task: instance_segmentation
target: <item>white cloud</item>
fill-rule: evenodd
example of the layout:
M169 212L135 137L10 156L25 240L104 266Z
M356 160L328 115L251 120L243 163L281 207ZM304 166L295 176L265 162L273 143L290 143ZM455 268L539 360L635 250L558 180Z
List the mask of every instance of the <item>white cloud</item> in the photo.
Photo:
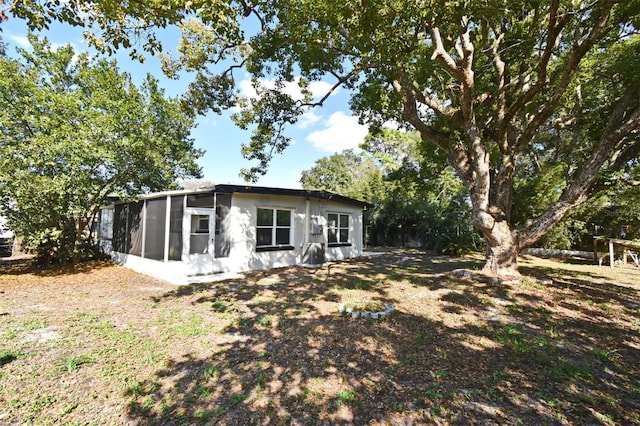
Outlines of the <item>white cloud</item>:
M30 47L31 45L27 37L26 36L14 35L10 35L9 37L17 46L25 49Z
M325 151L334 152L338 152L347 149L356 149L363 141L368 132L368 127L358 123L357 117L348 115L341 111L333 113L324 124L324 129L310 133L306 139L312 143L317 148Z
M299 119L298 123L298 127L302 129L305 129L310 127L316 124L321 121L322 117L311 110L307 112Z
M309 133L306 140L312 143L314 147L324 151L337 152L347 149L357 149L364 139L368 132L368 126L360 125L357 118L340 111L335 112L325 119L310 109L301 116L297 124L298 129L308 129L313 126L321 129ZM328 93L334 87L329 82L317 81L309 84L309 89L315 102ZM239 81L239 87L241 96L251 99L259 98L250 78ZM285 83L281 91L287 94L295 100L301 100L303 96L298 84L299 76L294 81ZM275 79L262 79L258 82L263 88L274 89L276 84ZM337 90L330 95L336 95Z
M331 90L332 86L330 83L323 81L314 81L309 84L309 88L314 98L315 99L319 98L323 96ZM337 89L330 95L332 96L336 95L339 90Z
M250 98L254 98L258 96L257 95L256 91L253 87L251 80L247 79L244 79L240 81L239 86L241 94L241 96L242 96Z
M74 55L72 58L72 63L77 63L79 56L79 49L75 44L71 43L56 43L49 40L49 50L52 52L57 52L61 48L65 48L68 44L72 44L71 45L74 51ZM30 42L26 36L13 34L8 37L15 43L16 46L31 52L32 47Z

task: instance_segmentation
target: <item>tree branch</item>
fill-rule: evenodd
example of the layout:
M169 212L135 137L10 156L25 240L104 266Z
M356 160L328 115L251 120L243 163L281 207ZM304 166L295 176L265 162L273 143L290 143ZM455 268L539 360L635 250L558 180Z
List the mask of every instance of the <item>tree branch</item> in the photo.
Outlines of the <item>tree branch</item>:
M361 71L360 69L355 69L344 76L340 76L334 73L331 74L339 80L324 94L324 95L319 101L311 103L300 102L298 106L305 107L321 107L324 103L336 90L350 79Z
M573 180L564 190L558 200L554 203L538 218L529 226L523 230L519 231L520 239L520 248L525 248L536 242L551 226L561 220L570 209L586 201L589 192L596 181L598 172L610 157L611 151L615 149L616 145L629 135L640 126L640 105L630 112L626 110L640 95L640 81L630 86L616 106L593 153L587 162L577 171Z
M559 0L553 0L550 6L549 13L547 32L544 51L537 63L533 68L537 74L537 82L515 101L507 111L501 124L504 132L518 112L534 98L547 84L547 68L554 49L555 49L562 30L571 19L571 14L565 14L558 22L557 16L559 5Z
M525 130L519 137L517 143L516 150L521 151L531 140L535 135L538 129L554 112L578 68L579 63L589 50L596 42L602 33L609 17L609 13L612 6L612 1L608 1L603 6L595 24L591 29L591 31L582 43L575 45L557 85L551 96L546 100L537 113L529 122Z
M440 31L438 27L428 27L431 35L432 41L435 47L434 51L432 55L431 60L436 60L443 65L445 69L455 75L461 80L463 80L463 76L454 59L449 55L444 47L441 36Z
M423 140L429 141L442 149L447 155L448 163L456 170L463 181L468 187L473 183L469 156L463 148L459 145L453 145L450 136L439 132L426 124L420 117L415 96L416 92L412 85L408 87L404 85L396 79L393 83L395 90L401 94L403 99L403 106L402 117L416 129L420 134Z

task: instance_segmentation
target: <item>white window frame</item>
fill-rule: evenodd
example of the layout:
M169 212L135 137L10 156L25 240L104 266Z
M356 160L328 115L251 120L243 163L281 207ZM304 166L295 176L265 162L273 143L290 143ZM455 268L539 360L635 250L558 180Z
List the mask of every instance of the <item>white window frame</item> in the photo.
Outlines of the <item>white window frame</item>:
M293 235L293 209L278 207L263 207L256 207L256 250L259 251L278 250L283 249L293 249L292 237ZM259 245L258 240L257 231L260 229L271 229L271 244L265 245ZM258 215L260 210L267 210L272 211L272 225L258 225ZM288 243L284 244L277 244L277 231L280 229L289 229L288 238ZM277 222L278 212L287 212L289 215L289 225L287 226L278 225Z
M351 245L351 213L331 212L327 212L327 242L329 246ZM341 241L341 230L347 230L347 237L346 241ZM341 217L347 216L347 226L341 226ZM336 241L330 241L330 237L332 229L335 233L336 237ZM336 215L338 220L333 225L330 219L332 215Z
M196 214L192 215L191 232L192 235L196 235L206 233L208 234L211 231L209 230L210 226L209 222L210 216L208 215Z

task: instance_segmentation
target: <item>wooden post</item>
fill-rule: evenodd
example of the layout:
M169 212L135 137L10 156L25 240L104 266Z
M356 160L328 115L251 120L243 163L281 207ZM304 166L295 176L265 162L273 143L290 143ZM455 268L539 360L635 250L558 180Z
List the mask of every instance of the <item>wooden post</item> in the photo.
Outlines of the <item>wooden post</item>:
M610 267L613 268L614 266L614 244L612 240L609 240L609 249Z

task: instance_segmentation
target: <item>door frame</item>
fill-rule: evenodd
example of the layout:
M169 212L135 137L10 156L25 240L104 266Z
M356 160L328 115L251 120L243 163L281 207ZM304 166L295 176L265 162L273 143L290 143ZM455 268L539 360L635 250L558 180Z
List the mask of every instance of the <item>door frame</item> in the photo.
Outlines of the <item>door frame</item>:
M198 263L202 261L208 262L211 261L215 258L215 208L185 207L183 218L183 259L185 258L190 261ZM191 249L191 219L193 215L205 216L209 216L209 230L207 246L207 253L190 253Z

